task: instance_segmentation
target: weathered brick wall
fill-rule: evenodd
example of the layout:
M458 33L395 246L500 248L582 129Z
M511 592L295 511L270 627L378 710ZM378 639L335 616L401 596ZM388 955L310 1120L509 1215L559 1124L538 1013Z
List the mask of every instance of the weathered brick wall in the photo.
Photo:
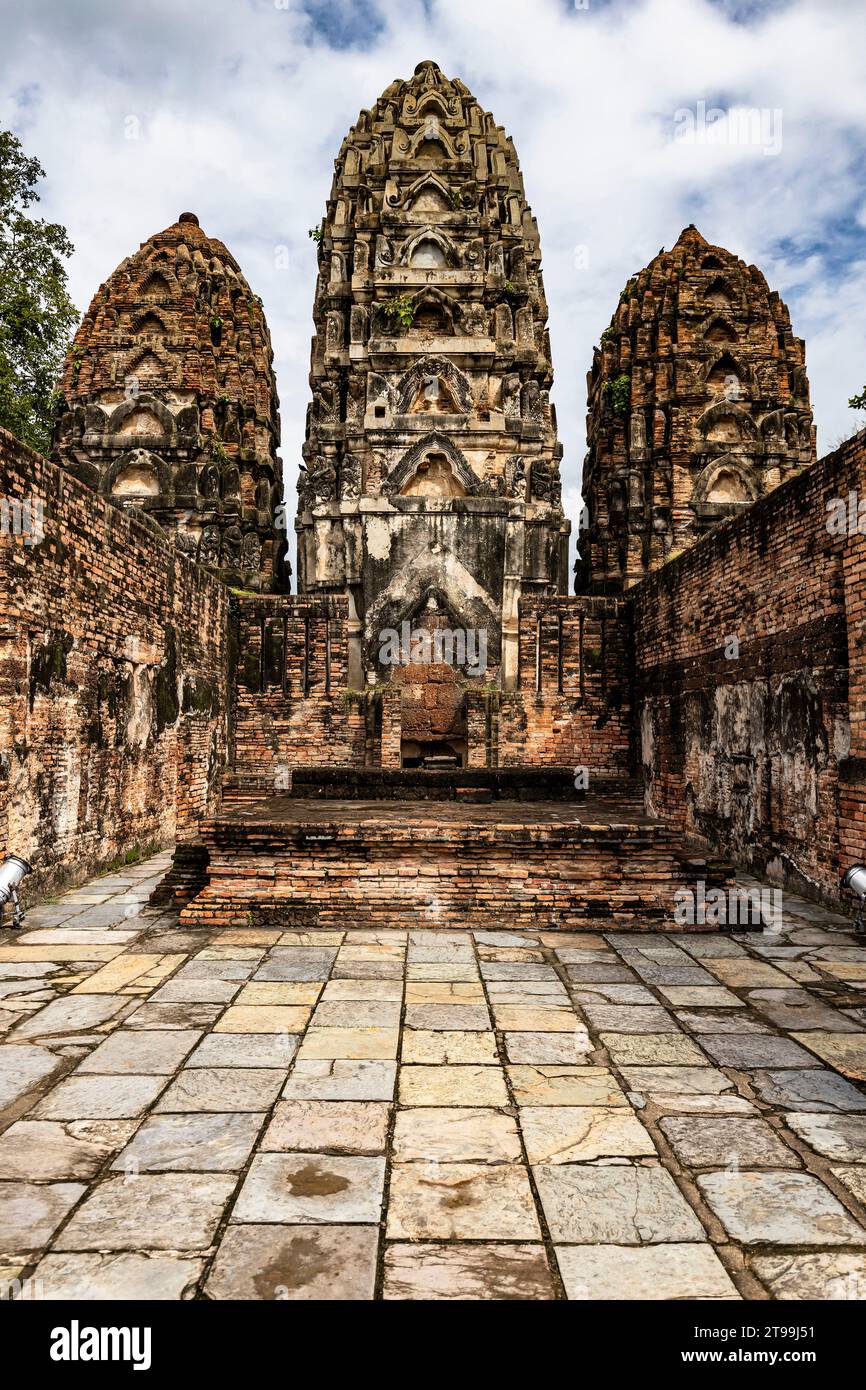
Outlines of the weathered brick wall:
M239 596L232 600L236 671L233 714L233 767L240 778L254 776L278 790L288 787L291 768L303 766L359 766L379 761L380 721L376 697L349 690L347 683L348 645L348 602L344 597L270 596L266 598Z
M864 770L866 766L864 602L866 536L856 532L858 499L866 509L866 435L861 434L754 505L642 582L632 594L635 653L635 696L649 809L739 861L798 886L808 886L800 871L813 878L830 898L836 894L840 868L866 856ZM854 530L835 535L828 527L835 498L851 504Z
M582 597L547 597L521 600L519 618L519 670L517 691L495 698L498 706L495 737L499 765L504 767L525 764L537 766L565 765L587 767L590 779L597 777L623 777L628 774L631 758L629 629L623 600Z
M200 816L213 810L227 750L227 592L219 582L175 551L174 544L155 524L115 508L68 474L0 430L0 490L6 534L0 535L0 835L4 847L31 859L37 872L27 882L29 894L82 878L134 848L192 834ZM19 507L42 506L42 540L10 534Z
M840 763L839 814L840 855L842 869L866 859L866 486L863 482L864 471L861 467L857 503L863 505L863 529L849 534L843 547L842 560L847 630L849 716L851 736L849 757Z

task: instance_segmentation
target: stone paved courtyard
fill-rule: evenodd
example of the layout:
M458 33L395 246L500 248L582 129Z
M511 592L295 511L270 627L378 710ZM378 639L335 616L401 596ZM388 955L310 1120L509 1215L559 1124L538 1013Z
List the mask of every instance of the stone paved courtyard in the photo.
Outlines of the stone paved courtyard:
M509 933L506 902L500 932L418 931L293 932L273 930L179 931L176 913L147 907L148 895L170 861L162 854L31 910L23 932L0 932L0 1105L0 1252L3 1283L31 1278L30 1293L46 1298L375 1299L856 1299L866 1296L866 944L823 908L786 894L783 930L772 934Z

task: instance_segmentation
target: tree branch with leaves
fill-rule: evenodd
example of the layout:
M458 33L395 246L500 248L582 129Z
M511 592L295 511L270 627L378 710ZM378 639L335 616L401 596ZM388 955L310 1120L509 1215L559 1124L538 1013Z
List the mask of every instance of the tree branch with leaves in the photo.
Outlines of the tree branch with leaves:
M50 448L56 386L78 314L67 292L67 276L64 262L74 250L64 226L31 216L29 210L39 199L35 184L46 175L38 160L27 156L15 134L0 130L0 425L43 454Z

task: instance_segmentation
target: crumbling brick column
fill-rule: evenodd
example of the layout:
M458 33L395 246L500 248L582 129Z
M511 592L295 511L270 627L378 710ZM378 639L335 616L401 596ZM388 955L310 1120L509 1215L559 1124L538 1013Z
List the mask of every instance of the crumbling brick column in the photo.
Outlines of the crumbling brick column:
M382 702L381 765L385 768L401 768L402 714L402 691L398 688L390 688L383 691Z

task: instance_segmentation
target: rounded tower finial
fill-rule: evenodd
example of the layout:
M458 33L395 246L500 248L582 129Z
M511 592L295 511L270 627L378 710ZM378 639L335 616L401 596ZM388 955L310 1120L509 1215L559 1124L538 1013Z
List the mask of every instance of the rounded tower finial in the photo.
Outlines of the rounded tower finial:
M118 505L146 511L176 537L182 552L218 571L232 586L263 591L285 588L285 537L275 529L275 508L282 499L278 412L270 339L261 306L226 246L200 230L197 214L186 211L171 226L153 236L119 266L97 292L79 328L64 369L62 403L55 424L55 457L77 477Z

